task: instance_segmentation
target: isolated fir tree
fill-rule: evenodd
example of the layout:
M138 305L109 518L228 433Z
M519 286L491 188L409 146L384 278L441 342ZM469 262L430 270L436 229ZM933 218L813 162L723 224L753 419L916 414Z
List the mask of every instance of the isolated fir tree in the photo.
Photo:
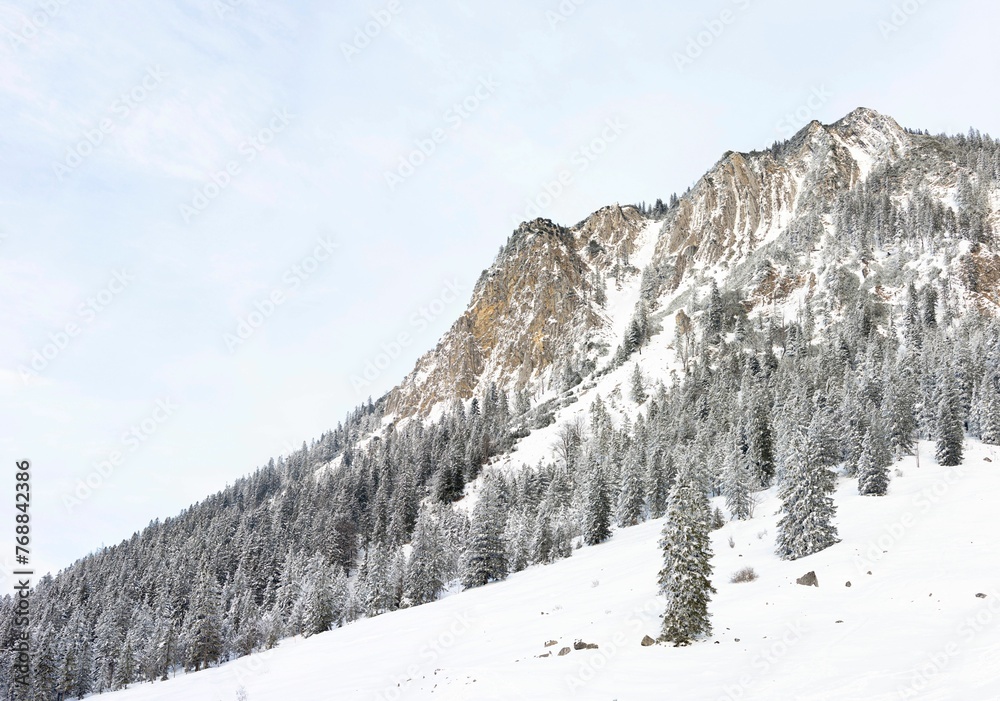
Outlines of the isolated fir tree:
M712 633L708 604L715 591L711 581L710 511L707 496L698 486L690 470L685 468L678 477L677 482L671 492L670 501L660 543L664 564L659 574L659 592L667 599L660 640L679 645L686 645L698 638Z
M837 529L833 524L836 508L831 496L836 486L834 472L813 460L809 444L802 432L797 429L792 434L784 461L785 472L779 493L782 500L782 516L778 524L776 553L783 559L793 560L818 552L838 542Z
M960 400L954 376L946 369L946 377L940 384L940 389L938 399L938 411L936 425L936 457L939 464L943 466L956 466L962 463L964 444L964 429L960 409Z

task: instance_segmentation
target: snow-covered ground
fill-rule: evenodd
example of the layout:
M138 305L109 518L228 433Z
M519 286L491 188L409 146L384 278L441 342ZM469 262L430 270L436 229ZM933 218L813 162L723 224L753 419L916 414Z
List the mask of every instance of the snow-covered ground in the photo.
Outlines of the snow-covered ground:
M268 701L446 699L455 701L585 699L716 701L736 699L870 701L905 699L984 701L1000 699L1000 450L970 441L963 467L948 469L934 464L932 444L922 443L919 469L913 457L901 462L887 498L859 497L853 481L842 479L836 497L841 544L795 562L782 562L772 554L779 502L773 492L766 493L752 521L731 523L713 534L716 595L711 603L714 635L687 648L639 645L643 635L657 636L663 601L656 593L661 522L655 521L617 532L608 543L575 551L573 558L513 575L507 580L412 609L395 612L310 638L284 641L277 649L165 682L142 685L107 695L107 701ZM730 584L730 576L741 567L753 567L760 578L750 583ZM815 570L819 588L796 585L795 578ZM579 639L600 646L556 656Z

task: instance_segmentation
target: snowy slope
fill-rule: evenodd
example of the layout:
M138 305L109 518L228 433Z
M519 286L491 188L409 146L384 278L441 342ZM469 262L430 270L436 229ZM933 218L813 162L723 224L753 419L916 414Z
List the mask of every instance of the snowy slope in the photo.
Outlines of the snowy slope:
M713 535L716 596L710 604L715 630L711 638L687 648L639 645L644 634L657 636L663 601L656 594L660 521L618 531L608 543L576 551L572 558L515 574L508 580L458 594L434 603L365 620L307 639L287 639L277 648L209 670L106 695L107 701L184 701L373 699L534 700L564 699L716 701L722 699L885 700L907 698L974 701L1000 698L1000 550L996 496L1000 491L999 449L970 442L962 468L941 468L933 462L933 444L922 443L919 469L913 457L901 462L887 498L858 497L853 481L843 480L836 495L841 544L795 562L782 562L772 554L778 501L770 491L750 522L731 523ZM732 572L751 565L761 577L750 583L730 584ZM600 646L559 657L554 653L578 639ZM818 574L819 588L798 586L794 579L812 569Z

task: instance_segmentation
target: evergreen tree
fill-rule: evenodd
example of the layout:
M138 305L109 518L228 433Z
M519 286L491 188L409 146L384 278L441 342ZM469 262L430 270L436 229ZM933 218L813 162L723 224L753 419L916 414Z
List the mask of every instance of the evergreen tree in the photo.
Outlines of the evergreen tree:
M119 654L114 673L112 684L112 689L123 689L136 680L136 656L130 634L128 635L122 648Z
M698 638L712 633L708 605L715 590L711 582L712 569L711 560L712 554L709 535L709 505L706 495L698 488L690 470L686 469L680 474L672 491L660 543L664 565L659 574L659 591L667 600L660 639L677 645L686 645Z
M752 518L755 504L756 477L750 465L746 454L732 437L728 443L723 471L722 484L722 490L725 498L726 506L732 517L738 520L746 520Z
M887 492L889 482L888 457L888 450L878 424L872 424L864 437L862 450L858 466L858 488L859 494L867 496L884 496Z
M606 484L599 464L594 464L589 471L586 489L586 501L584 517L584 542L588 545L595 545L603 542L611 536L611 512L610 501Z
M645 498L642 475L639 461L638 448L629 451L622 468L622 480L616 513L618 525L624 527L635 525L642 520L645 503Z
M662 517L666 511L670 488L669 473L672 469L672 462L669 455L660 450L654 450L647 464L645 479L645 487L648 498L650 517L656 519Z
M32 649L33 653L31 661L30 690L32 700L45 701L56 698L56 692L59 668L59 661L56 657L54 634L50 627L46 627L42 634L33 641Z
M946 378L942 381L938 399L938 410L936 426L937 433L936 456L938 463L943 466L956 466L962 463L964 444L964 430L960 410L960 401L953 373L946 370Z
M979 400L979 411L980 437L983 442L994 445L1000 445L1000 391L998 391L991 375L988 372L982 383Z
M754 473L756 482L762 489L768 488L774 479L776 468L774 440L769 413L762 399L755 397L745 418L746 457L750 468Z
M801 433L794 433L789 442L785 465L785 473L779 494L782 500L782 516L778 524L777 553L782 559L793 560L818 552L838 542L837 529L832 523L837 510L831 496L836 486L834 472L813 460L811 447Z
M647 395L645 387L645 381L638 363L634 364L631 379L631 391L630 393L632 400L638 404L641 404L646 401Z
M723 329L723 305L719 289L716 281L712 278L710 290L708 306L706 314L706 339L711 343L718 343Z
M935 328L937 325L937 311L938 295L936 289L930 284L925 290L924 295L923 322L926 328Z
M556 554L552 519L548 504L543 502L536 517L530 547L530 553L531 561L535 563L550 563L556 559Z
M469 541L463 558L462 569L462 582L465 589L482 586L490 582L505 579L508 572L503 536L505 521L503 514L499 491L495 483L496 477L490 476L485 479L471 517Z
M213 575L205 571L201 576L186 626L187 634L187 665L197 671L220 661L223 649L222 624L219 611L220 591Z
M420 510L413 535L411 552L406 573L404 596L409 604L417 605L436 600L444 588L446 563L442 539L437 516L431 508L425 507Z
M331 575L329 567L321 554L317 553L310 559L306 572L302 593L303 603L303 635L307 637L329 630L333 625L335 617L333 594L331 587Z
M914 410L915 400L915 390L909 374L904 372L895 382L890 379L886 386L882 406L882 419L886 427L887 440L894 455L899 457L913 454L915 447L916 422Z

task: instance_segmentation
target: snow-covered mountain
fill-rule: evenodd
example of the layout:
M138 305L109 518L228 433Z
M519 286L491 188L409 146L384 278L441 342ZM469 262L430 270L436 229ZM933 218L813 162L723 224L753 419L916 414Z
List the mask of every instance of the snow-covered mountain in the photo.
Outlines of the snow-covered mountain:
M568 363L574 372L600 370L623 339L640 300L653 315L681 312L688 318L713 277L748 307L822 297L839 263L850 266L865 279L887 258L921 267L917 286L939 278L953 285L957 303L999 309L1000 257L995 247L979 245L956 229L948 239L946 217L956 218L965 189L978 182L977 170L1000 171L997 161L969 163L953 143L938 137L907 131L891 118L861 107L830 126L813 121L790 140L766 150L747 153L729 152L671 207L645 214L633 206L606 206L570 229L543 219L524 223L514 232L492 266L479 277L467 310L387 398L387 414L396 419L426 415L454 400L484 395L492 385L511 394L525 389L536 400L554 397L560 392L560 375ZM820 261L819 249L834 253L827 239L847 240L836 217L848 192L871 179L884 200L884 226L901 228L927 227L924 249L897 240L869 242L869 250L845 249ZM979 225L995 230L1000 222L1000 192L990 183L974 193ZM938 222L911 221L918 196L926 209L940 208ZM660 334L660 344L673 345L672 333Z
M31 693L58 700L131 686L124 699L430 698L785 699L987 698L1000 691L1000 674L981 672L1000 659L996 632L998 548L989 538L1000 409L1000 142L980 134L931 136L860 108L831 126L812 122L788 141L751 153L728 153L685 193L652 205L611 205L569 228L540 218L520 225L475 285L469 307L389 395L355 409L337 428L182 513L40 582L31 633L39 659ZM657 592L658 534L679 487L714 499L712 635L684 651L638 645L643 633L656 638L665 598ZM777 545L777 509L790 516L782 533L801 540L803 553ZM0 646L0 691L10 688L10 646ZM758 569L760 581L732 584L728 578L743 564ZM808 568L820 575L819 591L791 583ZM0 632L9 630L15 603L0 599ZM963 616L985 617L975 636L965 639ZM818 548L806 523L823 522L824 540ZM883 486L864 498L857 494L869 477ZM599 649L572 649L576 639L599 644ZM788 670L810 669L813 685ZM147 685L185 670L195 673Z

